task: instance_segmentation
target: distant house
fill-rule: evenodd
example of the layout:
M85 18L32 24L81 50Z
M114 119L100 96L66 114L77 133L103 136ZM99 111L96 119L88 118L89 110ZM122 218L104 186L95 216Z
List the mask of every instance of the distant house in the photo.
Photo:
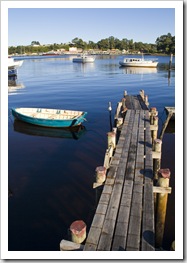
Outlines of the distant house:
M77 51L77 47L69 47L69 52L75 53L74 52L76 53Z

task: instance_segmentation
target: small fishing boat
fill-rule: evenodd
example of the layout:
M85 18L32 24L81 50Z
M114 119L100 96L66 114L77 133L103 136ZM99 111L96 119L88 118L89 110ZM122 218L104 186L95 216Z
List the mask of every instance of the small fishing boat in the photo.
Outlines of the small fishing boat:
M119 61L119 64L124 67L139 67L156 68L158 64L159 63L155 60L145 60L142 54L142 58L124 58L124 60L123 61Z
M86 120L85 117L87 114L87 112L70 110L55 109L37 108L12 108L12 114L15 118L20 120L31 124L36 125L47 127L56 127L60 128L65 127L71 127L79 125Z
M14 60L14 58L10 57L8 57L8 70L11 69L16 69L22 66L23 62L23 60Z
M72 61L74 62L83 63L90 63L95 61L95 57L93 56L88 55L84 54L80 55L75 58L74 57Z

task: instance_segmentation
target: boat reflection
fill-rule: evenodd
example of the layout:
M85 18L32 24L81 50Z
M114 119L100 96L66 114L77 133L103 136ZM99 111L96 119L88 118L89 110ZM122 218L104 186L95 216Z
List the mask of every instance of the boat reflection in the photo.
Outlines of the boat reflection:
M91 71L95 69L95 63L73 63L73 70L76 72L81 72L86 73Z
M39 126L34 125L23 122L19 120L15 119L14 122L14 131L21 133L28 134L26 135L41 136L49 137L60 138L74 139L76 140L80 139L80 138L86 131L86 130L85 126L81 125L75 127L67 128L50 128Z
M9 76L8 79L8 92L11 93L12 93L20 89L22 89L26 87L21 83L17 83L17 76Z
M144 74L157 73L157 68L151 68L135 67L124 67L120 66L120 67L123 71L124 74Z

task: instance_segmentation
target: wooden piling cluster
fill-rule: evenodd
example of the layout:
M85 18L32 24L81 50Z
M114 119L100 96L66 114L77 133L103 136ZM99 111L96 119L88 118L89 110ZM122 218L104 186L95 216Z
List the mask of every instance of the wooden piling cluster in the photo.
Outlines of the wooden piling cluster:
M161 169L160 165L162 141L158 138L158 113L155 107L148 110L148 97L142 89L139 95L135 96L128 96L126 90L120 103L118 101L114 122L114 127L111 131L107 133L107 149L105 154L103 166L96 167L95 174L95 181L93 188L103 185L101 196L87 237L83 249L89 251L93 250L108 251L112 250L151 251L155 250L155 247L161 247L163 238L168 194L172 192L169 183L170 173L169 169Z

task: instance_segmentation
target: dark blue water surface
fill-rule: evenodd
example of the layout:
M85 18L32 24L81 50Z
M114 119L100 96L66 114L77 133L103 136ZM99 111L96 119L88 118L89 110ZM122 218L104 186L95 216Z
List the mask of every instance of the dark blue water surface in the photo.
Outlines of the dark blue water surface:
M151 107L156 107L159 112L159 131L165 118L164 106L175 106L175 70L171 71L170 79L164 66L169 64L169 57L157 57L160 66L156 69L119 68L119 61L123 56L97 56L94 63L86 64L73 63L71 55L56 57L25 57L23 65L18 71L17 79L9 81L9 125L8 180L10 195L9 199L8 236L8 247L10 251L58 251L61 239L68 239L68 229L73 221L81 219L87 224L87 230L89 230L97 203L97 192L93 188L95 168L103 164L105 152L107 147L107 133L110 129L108 102L112 103L112 116L114 116L117 103L123 97L124 89L130 94L137 95L142 88L148 96ZM80 132L66 133L52 132L34 128L22 123L14 122L10 111L11 107L40 107L79 110L88 111L87 120ZM170 186L172 186L172 193L169 197L167 213L168 220L165 230L163 247L169 251L171 243L175 238L175 188L175 134L170 132L164 134L163 143L162 168L169 168L171 172Z

